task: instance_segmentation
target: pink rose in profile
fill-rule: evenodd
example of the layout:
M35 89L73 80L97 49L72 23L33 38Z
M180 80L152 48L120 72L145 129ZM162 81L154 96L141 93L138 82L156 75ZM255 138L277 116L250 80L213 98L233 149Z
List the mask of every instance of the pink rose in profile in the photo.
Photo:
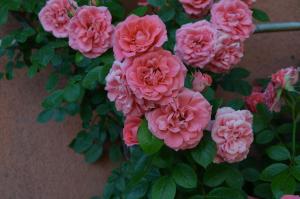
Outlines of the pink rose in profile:
M250 36L253 32L255 28L255 25L253 24L252 17L252 12L248 6L248 5L243 2L240 0L221 0L221 1L213 5L211 12L212 17L211 19L212 23L216 25L219 29L229 34L236 40L244 40Z
M265 91L264 92L264 103L266 104L270 111L279 112L280 112L281 108L281 106L280 97L277 97L277 91L273 83L271 82L270 82L267 87Z
M206 64L210 62L215 52L217 37L217 32L213 25L206 21L202 20L195 23L184 24L181 28L176 31L176 37L175 54L185 63L194 67L203 68Z
M136 116L140 116L144 114L145 111L149 109L154 108L154 106L152 107L151 103L145 101L141 99L136 98L135 96L130 89L127 83L124 67L123 67L122 63L115 61L109 73L106 78L106 83L105 90L107 91L108 99L115 102L116 109L119 111L122 111L125 116L130 115Z
M233 68L232 67L240 62L244 54L244 46L242 42L238 40L233 40L231 36L227 34L220 31L218 33L218 38L217 43L216 52L210 63L206 66L207 69L213 72L218 73L223 73L228 71Z
M294 195L285 195L280 198L282 199L300 199L300 196Z
M52 32L53 35L58 38L63 38L68 37L68 25L70 20L69 13L74 13L75 11L73 7L77 7L77 3L73 0L67 1L69 0L49 0L39 13L39 19L44 29L48 32ZM74 5L69 5L71 4L68 2L70 2Z
M208 13L208 12L211 7L213 3L213 0L179 0L179 2L181 2L184 9L186 13L192 16L197 17L201 17Z
M131 89L138 99L143 99L151 101L157 104L165 104L169 102L172 97L176 96L183 87L186 73L186 69L182 62L177 57L173 55L168 51L161 49L157 49L157 50L150 52L144 54L139 56L132 59L126 59L124 63L126 68L126 78L129 85Z
M192 91L188 89L183 89L178 95L177 97L173 98L173 101L166 105L158 108L146 113L146 117L150 131L158 138L164 140L165 144L171 148L175 150L182 150L194 148L200 141L203 136L203 131L206 127L211 117L211 107L207 100L203 97L200 93Z
M212 82L212 79L210 75L204 73L198 72L197 71L194 75L194 79L192 83L193 89L195 91L202 92L207 87L211 86Z
M126 145L128 146L132 146L138 144L137 133L138 133L138 129L141 122L141 118L136 116L128 116L125 121L123 131L123 139Z
M231 163L238 162L243 160L247 157L249 150L250 146L253 142L252 119L252 113L246 110L236 111L234 109L227 107L223 107L225 108L220 108L217 112L216 117L212 129L212 139L216 142L217 146L217 155L214 161L217 163L226 162Z
M278 71L274 74L272 74L272 81L275 85L275 87L280 87L286 89L290 88L291 87L296 84L299 78L299 72L297 68L293 67L287 67L289 68L285 68Z
M245 101L246 103L246 105L248 109L249 110L253 113L257 112L256 108L257 104L264 103L264 94L261 92L256 91L252 91L251 95L246 97Z
M257 1L255 0L243 0L243 2L244 2L250 7Z
M136 16L132 15L128 17L127 16L126 20L118 24L115 31L113 42L113 48L116 60L120 60L142 54L155 48L162 46L167 39L167 31L165 25L157 15L148 15L141 17Z
M148 4L147 0L138 0L138 5L141 6L147 6Z
M84 6L77 10L76 14L71 20L69 26L69 45L74 49L80 51L84 55L89 58L95 58L101 55L105 52L110 48L111 48L112 42L113 27L111 23L112 18L109 11L106 7Z

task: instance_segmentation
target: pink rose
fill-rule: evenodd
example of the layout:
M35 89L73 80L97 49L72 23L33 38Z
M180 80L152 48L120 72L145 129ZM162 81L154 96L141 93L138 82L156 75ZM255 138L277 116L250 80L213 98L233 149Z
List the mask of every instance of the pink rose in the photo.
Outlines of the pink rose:
M143 99L148 100L154 102L158 104L165 104L169 102L171 98L177 95L179 91L183 88L186 73L186 69L182 62L175 56L168 51L162 49L158 49L152 52L148 52L138 57L132 59L128 59L124 62L126 69L126 78L131 89L138 99Z
M106 7L84 6L77 10L76 14L71 20L69 26L69 45L74 49L80 51L84 55L89 58L95 58L101 55L105 52L110 48L111 48L112 42L113 27L111 23L112 18L109 11Z
M148 4L147 0L138 0L138 5L141 6L147 6Z
M213 5L211 12L212 17L211 20L213 24L214 24L221 30L232 35L233 39L238 40L244 40L247 38L249 38L250 34L254 32L255 27L252 20L252 12L249 8L247 4L246 4L240 0L221 0L221 1Z
M281 199L300 199L300 196L294 195L284 195L284 197L283 195Z
M201 17L208 13L209 10L213 3L213 0L179 0L179 2L181 2L184 9L186 13L192 16L197 17Z
M196 72L194 75L194 79L192 83L193 89L195 91L201 92L207 87L211 86L212 83L212 79L210 75L204 73L203 75L201 72Z
M253 141L252 120L252 113L246 110L236 111L229 107L225 107L217 110L216 118L212 128L212 139L216 142L217 146L217 155L214 161L217 163L225 162L232 163L241 161L246 158L249 151L250 146Z
M48 32L52 32L55 37L59 38L63 38L68 37L68 25L70 20L69 13L75 12L74 8L71 6L77 7L77 3L73 0L69 0L74 5L70 5L69 1L67 0L49 0L39 13L39 19L44 29Z
M127 58L142 54L153 49L157 47L161 47L167 39L167 31L165 25L157 15L148 15L143 17L139 17L134 15L131 15L124 21L118 24L115 31L113 43L113 48L115 56L117 60L122 60L123 58Z
M252 91L251 95L246 97L245 101L246 103L246 105L248 109L249 110L253 113L257 112L256 108L257 104L264 103L264 94L262 92Z
M257 1L255 0L243 0L243 2L244 2L250 7Z
M154 108L154 106L152 107L151 103L145 101L141 99L136 98L135 96L130 89L127 83L124 67L122 63L115 61L109 73L106 78L106 84L105 89L107 92L108 97L110 101L114 101L115 103L116 108L118 111L122 111L125 116L130 115L139 116L143 115L145 111L149 109Z
M207 69L213 72L218 73L223 73L228 71L235 65L239 63L244 54L243 55L244 50L244 46L242 42L237 40L233 40L231 36L227 34L220 31L218 33L218 38L217 43L216 52L210 63L206 66Z
M290 88L291 87L296 84L299 78L299 73L297 68L293 67L287 67L289 68L285 68L278 71L274 74L272 74L272 81L275 85L275 87L280 87L286 89Z
M137 135L139 126L141 122L141 117L131 116L126 117L126 118L123 130L123 139L126 145L128 146L132 146L138 144L138 140Z
M146 117L150 131L158 138L164 140L165 144L171 148L175 150L182 150L194 148L200 141L203 136L203 131L208 124L210 120L211 116L211 107L207 100L203 97L200 93L192 91L188 89L183 89L176 98L173 98L173 101L166 105L158 108L150 112L146 112Z
M277 91L273 83L271 82L270 82L267 87L265 91L264 92L264 103L266 104L270 111L279 112L280 112L281 108L281 106L280 97L277 97Z
M209 63L214 55L216 46L217 32L213 25L206 21L202 20L195 23L184 24L181 28L176 31L176 37L175 54L187 64L191 65L195 67L203 68L207 63Z

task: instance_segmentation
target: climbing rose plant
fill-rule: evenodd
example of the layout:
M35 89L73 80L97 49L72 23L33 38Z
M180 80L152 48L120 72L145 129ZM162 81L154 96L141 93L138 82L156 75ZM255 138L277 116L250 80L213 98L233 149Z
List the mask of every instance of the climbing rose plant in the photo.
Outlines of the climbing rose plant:
M294 199L298 198L300 183L299 129L300 119L299 68L293 66L285 67L264 79L259 79L250 84L247 80L250 74L246 69L237 66L244 55L244 44L255 31L254 18L258 21L269 21L268 15L261 10L253 8L254 0L139 0L137 8L125 12L122 2L115 0L78 1L72 0L25 1L17 0L0 2L0 24L5 24L9 14L20 22L20 28L0 39L0 54L8 59L4 72L0 73L0 78L13 79L15 68L27 67L29 78L48 66L53 68L45 87L50 94L42 103L43 110L37 118L38 122L44 123L52 119L59 122L63 121L66 115L80 115L82 122L82 129L69 145L76 152L84 155L86 162L93 163L107 152L112 161L122 160L120 167L113 171L101 197L92 197L107 199L120 198L137 199L141 198L162 199L184 198L195 199L213 198L220 199L270 198ZM214 94L220 89L239 94L235 99L223 99Z

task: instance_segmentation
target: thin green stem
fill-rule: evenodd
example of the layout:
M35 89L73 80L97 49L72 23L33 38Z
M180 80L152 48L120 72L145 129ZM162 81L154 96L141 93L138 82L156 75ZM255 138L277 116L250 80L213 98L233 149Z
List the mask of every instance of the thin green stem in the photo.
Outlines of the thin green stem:
M294 161L296 154L296 134L297 124L297 120L295 112L295 106L293 106L293 111L292 109L293 113L292 112L293 116L293 124L292 139L292 157L293 161Z

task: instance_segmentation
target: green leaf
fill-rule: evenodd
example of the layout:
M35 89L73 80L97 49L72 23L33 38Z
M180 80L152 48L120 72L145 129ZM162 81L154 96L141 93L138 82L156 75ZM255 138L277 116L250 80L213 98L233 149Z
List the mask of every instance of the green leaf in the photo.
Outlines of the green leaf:
M27 73L29 78L32 78L37 74L38 70L38 66L37 65L33 65L28 69Z
M7 8L0 6L0 25L2 25L6 23L7 21L8 16L8 12Z
M191 154L193 158L197 163L205 168L212 162L216 154L217 149L216 146L215 142L212 141L209 136L206 136L200 143L197 147L197 148L192 151Z
M282 163L276 163L274 164L273 164L265 168L262 172L260 176L260 179L264 181L272 181L273 178L284 171L288 169L288 166Z
M58 75L54 73L52 73L49 77L45 87L47 91L49 91L53 90L56 86L59 80Z
M147 2L151 5L156 7L160 7L164 5L166 0L147 0Z
M292 174L295 178L296 179L300 182L300 165L296 165L298 166L294 166L291 168L291 172Z
M163 145L163 141L162 141L157 138L149 131L147 121L145 120L143 120L140 125L139 129L138 130L138 138L139 144L145 153L149 154L153 154L159 151Z
M105 85L105 79L109 72L111 67L111 65L106 65L102 66L100 71L99 72L98 76L98 80L101 84Z
M96 67L92 69L87 73L82 82L82 86L87 89L94 89L96 86L98 82L100 71L102 70L102 66L97 66L99 67Z
M222 199L245 199L245 197L239 190L231 188L223 187L219 187L221 188L216 188L211 191L208 195L207 198Z
M226 103L226 106L230 107L236 110L242 110L242 109L244 106L244 100L240 99L233 99L235 100L231 100Z
M204 174L204 184L210 187L217 187L217 186L222 184L225 180L227 176L227 168L225 165L221 164L211 164L207 169Z
M64 90L64 99L68 102L73 102L77 101L81 94L81 88L79 84L71 84L67 86Z
M231 79L233 80L226 80L222 81L220 85L224 90L238 93L244 96L249 96L251 94L252 88L250 84L244 80L235 80Z
M270 130L266 130L264 131L263 131L256 136L256 142L259 144L266 144L271 142L274 138L274 132L273 132Z
M225 180L227 184L231 187L240 189L243 185L244 184L244 180L243 176L239 170L233 167L229 167L226 172L226 180Z
M30 27L26 27L26 28L21 29L17 32L16 37L15 37L18 42L23 43L30 37L34 35L35 35L35 31L34 29Z
M276 128L276 131L281 134L287 134L291 133L293 128L293 124L291 123L287 123L283 124Z
M300 156L296 156L298 157L295 157L295 161L299 166L300 164Z
M76 137L71 143L69 146L77 153L82 153L88 150L93 144L94 139L93 138L90 134L83 131L82 131L78 133Z
M283 195L294 194L296 187L296 182L293 176L287 171L285 172L284 172L275 177L272 181L271 186L272 193L273 193L276 199L278 199L282 197Z
M268 199L273 198L270 185L269 183L262 183L264 184L260 184L256 186L255 185L254 191L255 195L256 195L262 198Z
M45 108L52 108L57 107L62 103L63 99L63 90L57 90L55 91L43 101L42 106Z
M234 68L229 72L231 73L227 74L225 78L228 79L242 79L247 78L250 74L250 72L244 68L240 68L236 67L238 68Z
M84 156L85 154L85 161L88 163L93 163L95 162L101 157L103 150L102 146L99 144L94 144L85 152Z
M176 183L177 184L185 188L195 188L197 185L197 176L194 170L190 166L186 164L181 163L176 165L175 166L172 170L172 176Z
M51 109L47 110L45 110L40 113L37 118L37 121L40 123L45 123L49 121L49 119L50 121L52 117L54 113L55 112Z
M104 6L108 7L114 19L122 20L123 19L125 15L125 11L123 7L116 1L106 1L104 4Z
M122 153L120 147L121 146L115 145L111 146L110 145L109 153L109 157L111 161L115 162L119 161L122 157Z
M264 22L266 22L270 21L270 19L267 13L262 10L255 8L252 9L253 13L253 17L257 20Z
M277 145L278 146L273 146L267 149L267 154L271 159L279 161L287 160L291 158L291 156L289 150L283 146Z
M163 6L163 8L162 6L158 12L159 17L165 22L171 21L175 16L175 9L173 7L167 6Z
M257 133L267 128L268 126L268 124L266 120L264 120L264 119L261 115L257 114L254 114L253 121L253 130L256 134Z
M213 100L215 95L215 91L210 87L209 87L201 94L209 101Z
M167 176L163 176L165 177L160 177L154 184L152 188L152 194L151 198L154 199L162 198L163 199L173 199L175 198L176 190L176 185L172 178L171 178Z
M138 16L144 16L146 13L148 9L148 7L146 6L143 6L139 7L133 10L132 13Z

